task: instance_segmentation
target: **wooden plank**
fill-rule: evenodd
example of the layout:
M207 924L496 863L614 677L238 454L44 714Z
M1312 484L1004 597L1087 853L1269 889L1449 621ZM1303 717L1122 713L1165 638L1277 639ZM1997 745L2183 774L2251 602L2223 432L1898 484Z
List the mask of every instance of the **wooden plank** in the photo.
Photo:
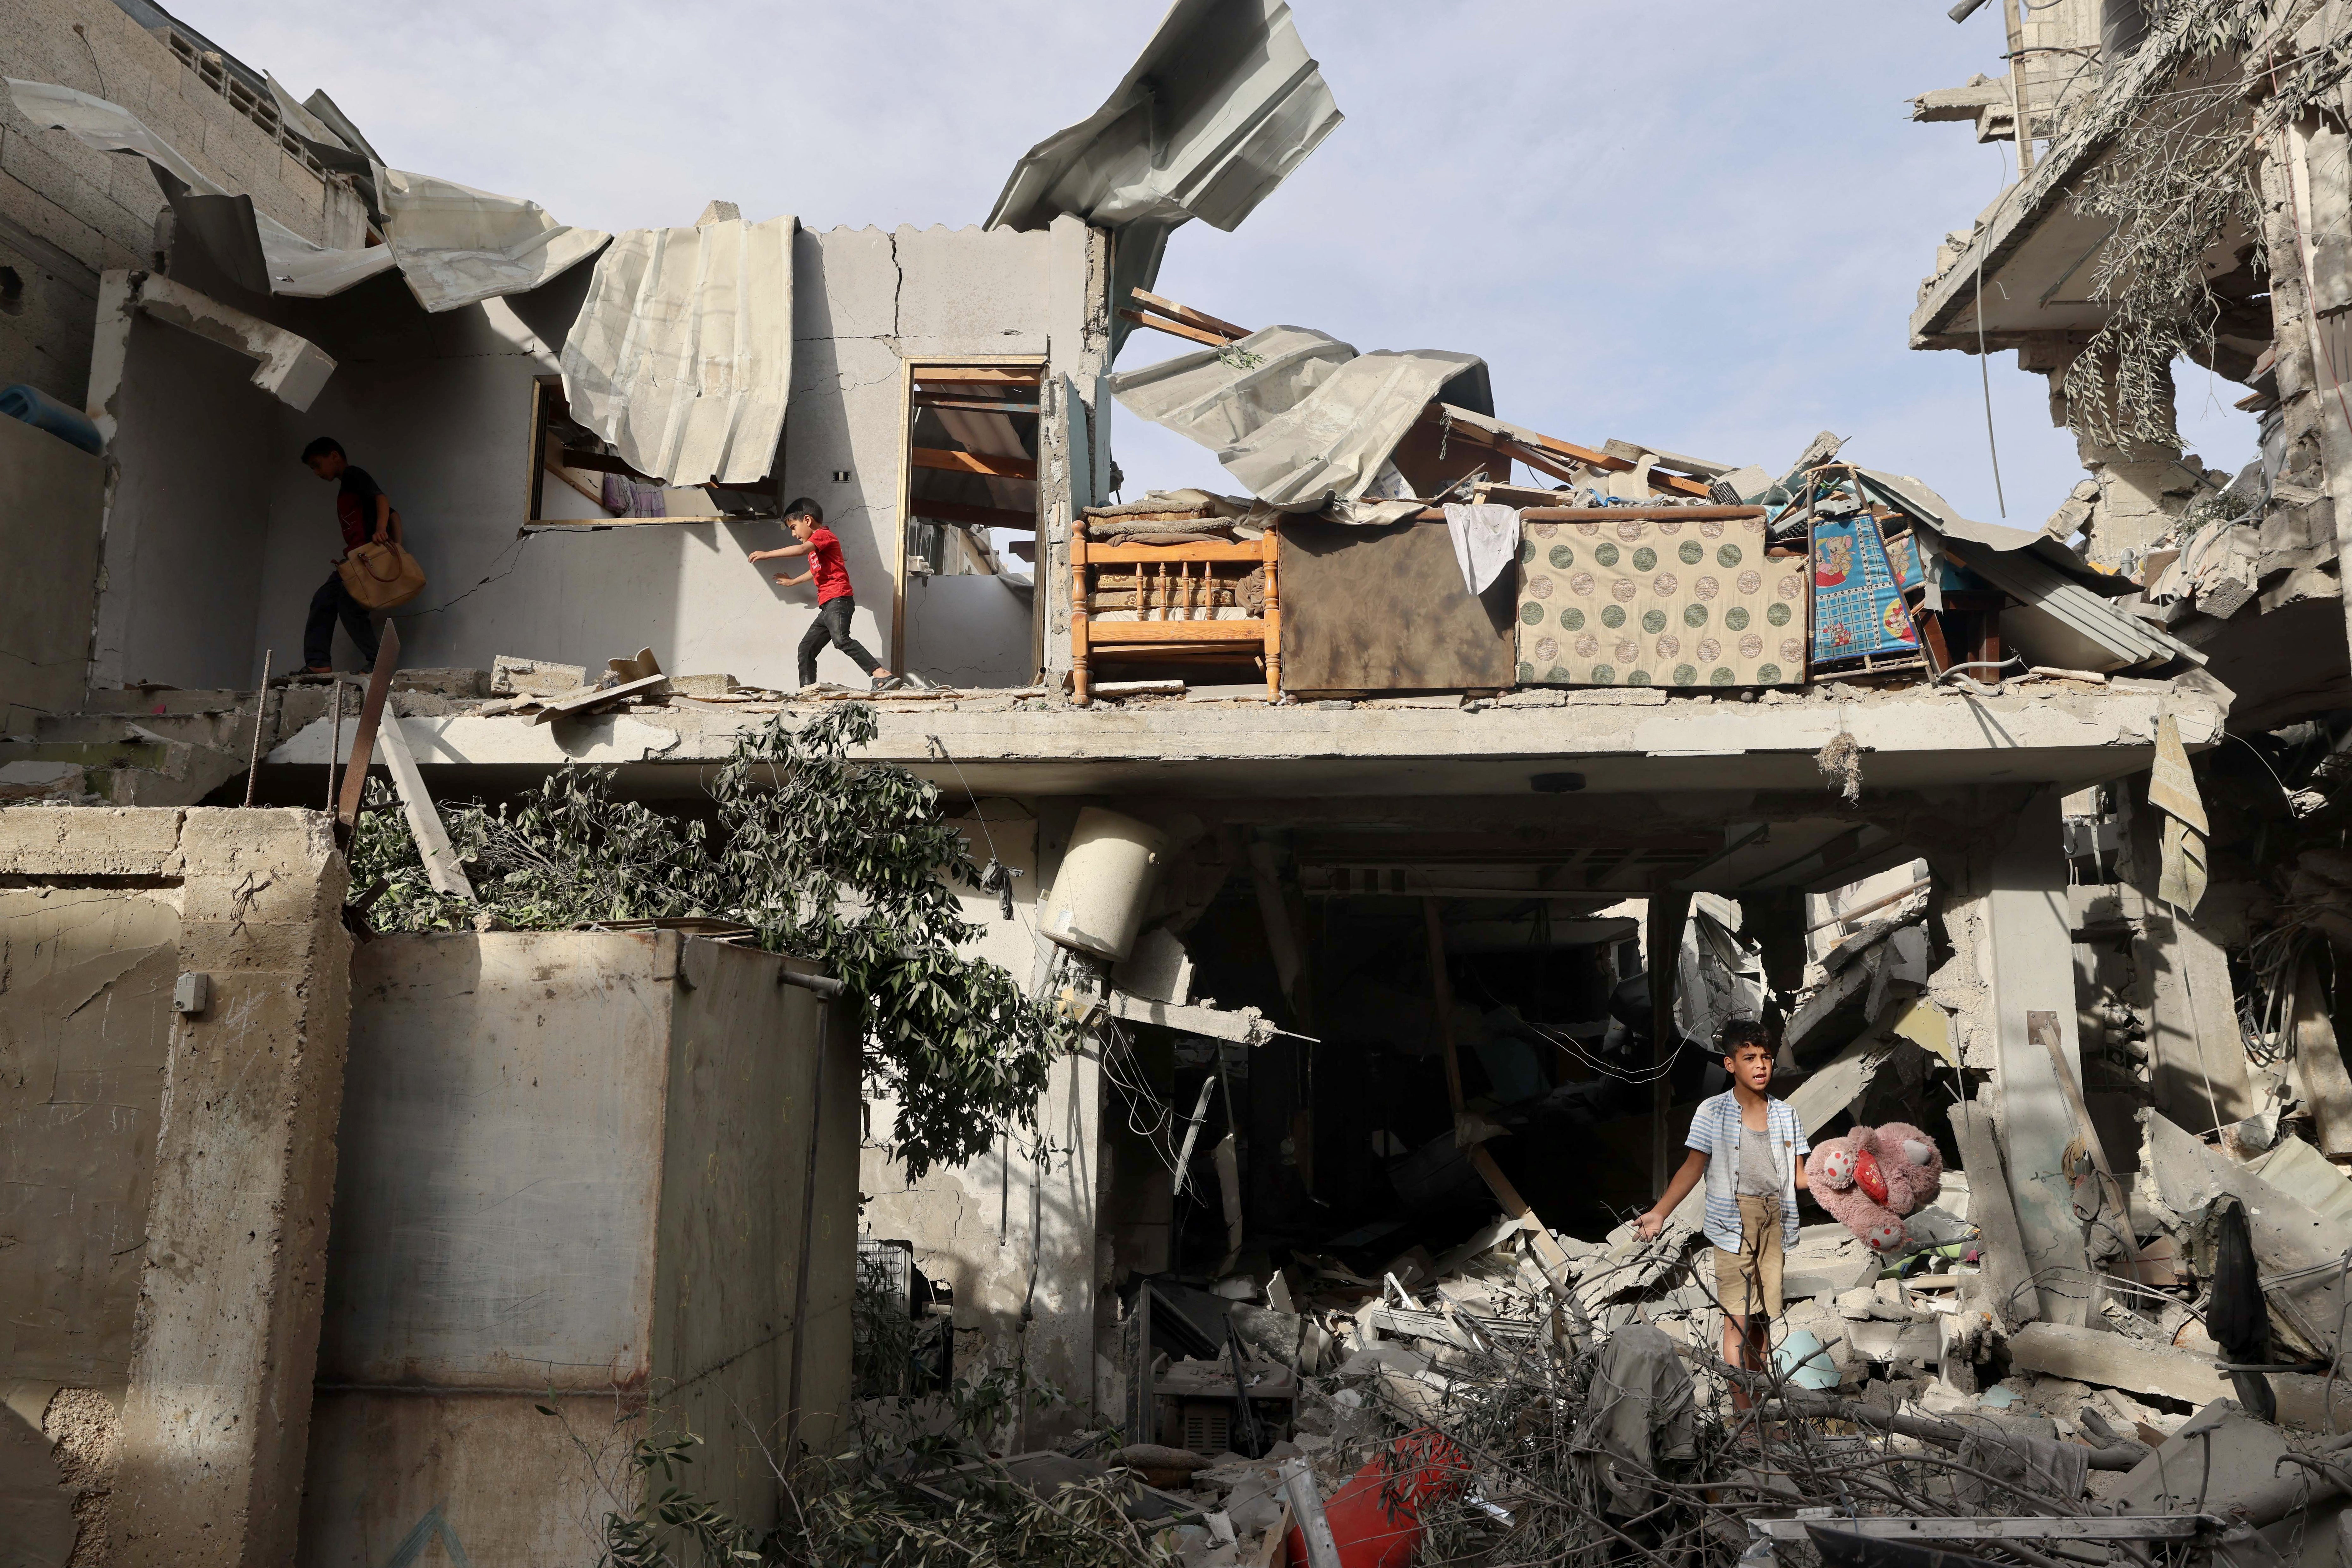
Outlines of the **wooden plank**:
M1638 463L1609 453L1528 430L1491 437L1487 433L1456 422L1450 432L1451 440L1501 446L1507 444L1521 449L1531 446L1549 457L1568 458L1582 465L1615 472L1633 471ZM1704 498L1710 493L1709 486L1696 479L1660 472L1654 467L1649 483L1654 488ZM1433 422L1444 418L1444 405L1434 402L1425 406L1421 419ZM1551 472L1517 451L1514 455L1542 471Z
M1139 325L1213 347L1223 348L1230 340L1217 333L1187 325L1182 322L1160 319L1132 310L1122 309L1118 313L1120 318Z
M1194 642L1259 642L1266 636L1266 624L1260 620L1217 620L1132 622L1108 621L1098 616L1091 618L1090 638L1098 646L1114 639L1136 643L1160 644Z
M2027 1266L2023 1241L1990 1110L1974 1101L1953 1105L1948 1118L1969 1181L1970 1221L1978 1226L1982 1240L1980 1274L1963 1294L1969 1304L1990 1310L2005 1327L2030 1321L2039 1315L2038 1294Z
M532 724L549 724L559 719L569 717L641 692L649 692L654 687L667 684L667 676L653 675L605 688L584 688L579 691L551 699L530 719Z
M2352 1161L2352 1073L2348 1075L2329 1011L2329 996L2315 947L2307 947L2296 969L2294 996L2294 1068L2305 1099L2314 1110L2319 1149L2333 1162Z
M1038 520L1034 512L916 497L909 501L912 516L934 521L1034 532Z
M385 763L403 805L404 816L420 853L429 882L438 892L471 900L477 898L435 806L395 714L391 722L379 726L378 736Z
M1256 542L1225 543L1190 542L1165 545L1126 545L1089 542L1086 546L1085 564L1181 562L1218 562L1255 563L1265 558Z
M1139 287L1131 289L1131 298L1138 303L1157 313L1200 329L1223 333L1230 339L1239 339L1251 335L1253 331L1149 292Z
M400 640L396 623L387 620L383 629L378 654L371 674L349 758L337 813L339 837L347 849L351 833L356 824L376 735L389 694L389 680L397 666Z
M948 449L915 447L910 449L910 463L917 468L1034 481L1038 475L1034 459Z
M1042 411L1038 402L1006 399L993 399L919 390L912 394L910 402L916 406L991 413L1036 415Z
M1042 384L1043 371L1034 366L971 365L921 365L913 368L912 380L917 386L928 384L982 384L1034 388Z
M2082 1091L2065 1053L2055 1011L2032 1010L2026 1013L2029 1035L2043 1043L2074 1123L2076 1132L2101 1181L2104 1195L2103 1216L2107 1219L2106 1229L2117 1239L2128 1267L2124 1271L2127 1277L2137 1278L2138 1255L2127 1200L2109 1162L2095 1123L2091 1120Z

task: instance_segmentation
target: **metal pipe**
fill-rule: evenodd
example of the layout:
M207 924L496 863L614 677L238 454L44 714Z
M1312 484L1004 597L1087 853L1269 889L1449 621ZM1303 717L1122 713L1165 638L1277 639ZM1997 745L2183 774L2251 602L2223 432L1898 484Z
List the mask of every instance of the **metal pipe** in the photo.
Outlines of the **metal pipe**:
M263 725L266 717L269 674L274 653L272 649L266 651L260 688L257 695L257 707L244 806L248 809L254 806Z
M845 993L845 984L839 979L820 974L803 974L787 968L780 968L777 976L778 984L793 985L812 992L828 1000L837 999Z

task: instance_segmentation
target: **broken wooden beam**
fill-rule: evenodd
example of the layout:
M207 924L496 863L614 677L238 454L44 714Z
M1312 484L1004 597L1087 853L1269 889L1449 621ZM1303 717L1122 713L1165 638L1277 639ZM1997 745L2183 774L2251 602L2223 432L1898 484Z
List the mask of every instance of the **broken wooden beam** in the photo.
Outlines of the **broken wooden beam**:
M1034 532L1037 525L1037 515L1031 511L915 497L909 499L908 514L914 518L950 523Z
M1131 299L1148 310L1204 331L1222 333L1230 339L1237 340L1251 335L1253 331L1147 291L1139 287L1131 289Z
M377 655L371 673L347 764L341 793L337 807L337 832L340 844L348 850L362 799L375 739L389 695L389 683L398 660L400 639L396 624L387 620L383 627Z
M1038 473L1034 458L941 448L913 447L910 452L910 462L918 468L1015 479L1034 480Z
M2332 1020L2328 990L2315 945L2306 947L2295 970L2293 1009L2294 1069L2305 1100L2313 1109L2318 1147L2330 1160L2341 1163L2352 1161L2352 1073L2347 1073Z
M472 900L477 898L427 791L395 712L378 731L384 761L404 809L404 817L420 853L428 881L440 893Z
M1118 313L1119 318L1139 325L1216 348L1223 348L1233 340L1214 331L1194 327L1181 321L1162 319L1129 309L1121 309Z
M1001 365L919 365L911 371L911 379L917 384L983 384L1034 388L1041 384L1043 374L1041 368Z
M2005 1329L2039 1317L2039 1297L2027 1265L2022 1235L2012 1204L2002 1155L1989 1110L1976 1101L1953 1105L1948 1118L1969 1182L1969 1214L1981 1235L1981 1268L1976 1282L1962 1295L1969 1305L1990 1310Z

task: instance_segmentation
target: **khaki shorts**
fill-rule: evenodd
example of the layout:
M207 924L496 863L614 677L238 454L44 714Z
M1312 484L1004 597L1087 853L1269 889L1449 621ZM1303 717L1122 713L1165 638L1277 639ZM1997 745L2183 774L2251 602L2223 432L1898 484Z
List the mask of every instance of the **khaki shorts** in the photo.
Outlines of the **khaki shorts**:
M1718 1247L1713 1249L1717 1294L1721 1309L1729 1315L1779 1317L1782 1310L1782 1270L1783 1256L1781 1203L1776 1196L1738 1195L1738 1200L1742 1229L1742 1246L1737 1253Z

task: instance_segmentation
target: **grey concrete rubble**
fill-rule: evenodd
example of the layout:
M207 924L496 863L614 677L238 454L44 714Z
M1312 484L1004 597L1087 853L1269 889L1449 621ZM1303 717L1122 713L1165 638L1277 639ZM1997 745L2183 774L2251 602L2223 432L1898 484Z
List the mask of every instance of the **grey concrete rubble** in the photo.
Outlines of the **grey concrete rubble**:
M1962 4L1955 21L2003 31L2000 72L1916 96L1912 117L2006 144L2018 176L1973 225L1944 235L1909 327L1917 349L2019 353L2089 476L1989 525L1843 436L1697 458L1640 437L1534 429L1475 347L1368 351L1307 326L1240 324L1155 292L1165 249L1242 222L1342 122L1335 91L1282 0L1184 0L1094 115L1034 144L980 226L812 229L694 192L668 226L609 235L388 162L323 91L303 101L142 0L64 0L0 20L30 73L89 60L209 95L199 116L12 76L3 162L34 170L41 235L0 214L0 247L56 284L0 324L0 363L44 366L0 427L0 1562L33 1563L571 1563L623 1546L646 1510L708 1505L779 1565L999 1530L1069 1561L1346 1568L1379 1562L2000 1564L2315 1562L2351 1540L2352 1058L2351 672L2339 545L2352 511L2352 413L2334 384L2352 289L2352 16L2340 3ZM626 909L606 877L641 835L726 859L757 842L733 807L819 778L901 802L908 901L958 918L929 947L996 1023L889 1029L890 942L832 966L759 950L784 892ZM427 584L413 601L304 637L335 498L295 456L324 431L377 481ZM1061 1045L940 1164L903 1158L935 1087L1006 1068L1009 1016ZM2179 353L2247 387L2262 456L2233 475L2181 448L2168 368ZM1230 484L1167 488L1119 466L1129 417L1213 450ZM524 866L497 836L589 800L610 813ZM843 772L741 767L791 732L853 746ZM856 868L837 874L845 921L897 895ZM667 1504L656 1456L690 1439L703 1458ZM1773 1259L1744 1300L1726 1232Z

